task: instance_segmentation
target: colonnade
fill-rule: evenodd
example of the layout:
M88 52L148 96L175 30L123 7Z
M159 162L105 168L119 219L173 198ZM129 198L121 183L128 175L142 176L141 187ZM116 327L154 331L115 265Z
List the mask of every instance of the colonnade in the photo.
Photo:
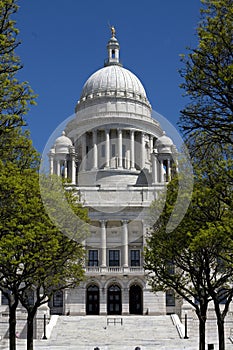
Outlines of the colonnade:
M81 146L81 154L79 154L79 171L84 171L103 169L109 170L116 169L125 169L133 171L147 169L152 175L152 184L167 182L171 179L172 152L163 153L156 149L156 140L154 136L140 131L129 129L110 129L106 128L105 130L101 129L94 129L91 133L85 132L76 143L77 150ZM50 150L49 154L50 170L50 174L55 174L65 178L69 177L72 184L76 184L76 151L74 146L67 148L66 152L62 152L56 153L54 148Z
M121 229L121 266L124 267L129 267L129 236L128 225L129 221L127 220L122 220L121 223L122 224ZM107 220L100 220L100 228L101 232L100 237L100 248L101 252L100 257L100 267L107 267L107 248L108 250L107 243ZM141 221L142 225L142 233L143 238L145 237L145 225L143 221ZM145 241L144 239L142 241L142 246L144 245Z
M104 168L106 169L111 168L136 170L136 163L137 167L143 169L145 166L146 153L145 144L145 134L142 132L138 132L141 134L140 138L137 142L141 143L141 149L138 149L138 155L136 160L135 157L136 144L135 135L136 130L128 130L119 128L117 129L105 129L105 139L102 143L105 151L103 159L100 161L104 162ZM88 146L87 137L87 133L83 134L81 142L82 148L82 159L81 170L83 171L87 170L87 153L92 149L92 163L90 166L92 170L98 169L99 167L98 161L100 157L100 150L98 140L98 131L104 131L95 129L92 132L92 139L90 144ZM150 135L150 147L152 153L153 147L153 137L154 136ZM125 131L130 133L130 138L125 139L124 135ZM111 130L116 131L116 138L111 137ZM111 146L114 141L115 152L111 151ZM114 158L115 160L114 165L110 162Z
M171 167L173 162L171 154L158 154L155 150L152 154L152 182L153 184L158 183L169 182L171 178Z
M64 153L57 153L57 154L51 149L49 153L49 163L50 173L51 175L55 174L59 176L61 176L65 178L70 177L72 185L76 183L76 174L75 153L75 148L71 147L68 154Z

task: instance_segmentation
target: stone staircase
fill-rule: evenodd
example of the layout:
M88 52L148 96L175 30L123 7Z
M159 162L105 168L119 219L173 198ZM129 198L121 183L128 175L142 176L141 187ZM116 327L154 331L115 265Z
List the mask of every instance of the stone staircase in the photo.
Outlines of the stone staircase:
M181 339L176 326L169 315L163 316L132 316L53 316L50 323L54 323L50 333L48 324L47 331L48 340L34 340L34 350L93 350L97 347L101 350L134 350L138 347L142 350L198 350L198 331L193 332L191 324L189 324L189 339ZM26 339L17 339L17 350L25 350L26 346ZM7 339L0 342L0 350L9 350ZM226 350L233 350L233 344L226 338ZM214 350L218 350L217 342L214 344ZM208 344L205 349L208 350Z
M197 342L192 340L181 339L175 326L170 316L82 316L63 316L58 318L56 326L54 327L48 342L52 345L59 345L59 349L84 349L88 350L97 347L108 350L134 349L138 346L142 349L164 349L175 350L188 349L187 342L196 346L192 349L198 349Z

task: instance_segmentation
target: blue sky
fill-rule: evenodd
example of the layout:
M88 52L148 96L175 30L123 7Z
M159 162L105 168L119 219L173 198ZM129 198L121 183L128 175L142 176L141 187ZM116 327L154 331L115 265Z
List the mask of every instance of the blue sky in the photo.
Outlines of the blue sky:
M200 16L201 0L120 0L116 1L96 0L83 1L77 0L19 0L20 9L16 16L17 26L20 31L19 37L22 43L16 51L25 67L20 72L18 78L29 82L34 91L38 95L36 107L32 107L26 118L34 145L38 151L42 152L47 141L52 133L62 121L73 114L76 103L80 96L82 87L89 76L95 71L103 67L104 60L107 56L106 44L110 37L109 23L116 27L116 36L120 44L120 58L124 67L130 70L139 77L144 86L153 109L164 116L175 127L179 117L179 112L188 101L182 96L183 92L179 87L181 80L178 70L181 66L179 55L187 52L186 47L197 47L197 39L196 30Z

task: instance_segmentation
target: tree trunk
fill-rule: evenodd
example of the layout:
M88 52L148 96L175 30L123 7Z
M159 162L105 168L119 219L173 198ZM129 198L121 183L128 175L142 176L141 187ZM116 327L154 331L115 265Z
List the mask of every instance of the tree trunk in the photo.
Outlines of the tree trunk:
M206 317L202 317L204 316L202 314L199 318L199 350L205 350L205 331L206 321Z
M219 350L225 350L225 343L224 326L224 319L222 317L218 317L217 321L218 331L219 346Z
M18 303L18 300L13 300L15 301L10 300L9 305L9 344L10 342L9 349L12 350L16 350L16 311Z
M198 308L196 308L196 312L199 320L199 350L205 350L206 327L206 322L207 316L206 318L208 303L203 302L202 304L201 302Z
M27 350L33 350L33 345L34 327L34 319L36 312L35 310L27 310L28 314L27 319Z

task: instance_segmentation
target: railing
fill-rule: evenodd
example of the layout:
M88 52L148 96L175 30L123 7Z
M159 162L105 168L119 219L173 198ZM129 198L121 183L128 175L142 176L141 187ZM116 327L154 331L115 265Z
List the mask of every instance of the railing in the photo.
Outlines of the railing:
M127 274L136 274L136 275L140 274L140 275L144 274L144 270L143 267L139 266L135 267L96 267L98 266L92 267L88 267L88 265L85 269L86 274Z
M123 319L121 318L117 318L113 317L115 318L110 317L112 318L107 318L107 325L112 324L117 325L115 324L119 324L123 325Z

